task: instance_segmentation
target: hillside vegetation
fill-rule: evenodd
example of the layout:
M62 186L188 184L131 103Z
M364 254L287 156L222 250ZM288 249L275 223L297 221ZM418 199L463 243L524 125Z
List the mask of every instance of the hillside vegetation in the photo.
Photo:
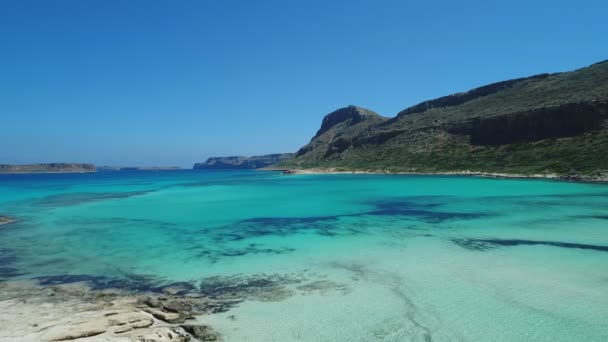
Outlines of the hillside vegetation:
M452 172L465 171L503 173L577 175L589 176L608 173L608 60L571 72L539 75L496 83L459 93L424 102L403 110L392 118L385 118L367 109L351 106L334 111L326 116L318 133L291 158L276 165L276 168L353 170L387 172Z

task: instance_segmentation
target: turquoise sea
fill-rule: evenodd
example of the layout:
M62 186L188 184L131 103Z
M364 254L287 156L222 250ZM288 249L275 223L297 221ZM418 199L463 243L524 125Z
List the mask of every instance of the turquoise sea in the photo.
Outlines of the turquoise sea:
M33 279L52 284L86 280L96 287L120 287L143 291L179 281L202 287L211 282L256 280L255 287L269 286L267 295L250 298L225 312L199 318L215 327L227 341L608 341L608 185L536 180L506 180L470 177L377 175L288 175L257 171L136 171L75 174L0 175L0 215L15 217L19 222L0 226L0 280Z

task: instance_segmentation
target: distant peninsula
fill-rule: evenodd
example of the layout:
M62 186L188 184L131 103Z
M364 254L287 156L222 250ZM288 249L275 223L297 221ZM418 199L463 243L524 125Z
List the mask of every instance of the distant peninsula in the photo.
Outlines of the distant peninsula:
M293 157L293 153L284 153L280 154L272 154L248 157L240 156L218 157L213 157L209 158L204 162L194 164L193 169L256 169L268 167Z
M96 171L165 171L176 170L180 170L183 168L176 166L98 166Z
M303 146L294 156L271 167L284 170L288 173L335 172L509 175L599 181L608 181L608 60L575 71L549 74L544 74L494 83L467 91L423 102L403 110L394 117L384 117L368 109L352 106L339 109L325 116L320 128L307 145Z
M22 165L0 164L0 173L52 173L93 172L97 171L95 165L82 163L43 163L39 164L26 164Z

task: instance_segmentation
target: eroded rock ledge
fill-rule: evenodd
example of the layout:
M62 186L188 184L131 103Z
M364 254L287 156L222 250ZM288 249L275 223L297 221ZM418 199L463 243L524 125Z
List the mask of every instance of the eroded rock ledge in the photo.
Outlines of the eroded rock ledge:
M128 293L118 290L93 290L84 282L49 286L44 286L31 282L16 281L0 283L0 340L5 341L118 341L175 342L198 341L221 341L221 337L210 327L196 322L187 325L173 324L175 322L184 322L185 318L173 322L170 317L186 317L182 312L168 313L155 315L147 311L148 307L142 303L142 295Z
M183 282L154 287L147 291L138 291L109 287L101 288L94 277L87 281L87 276L70 277L64 276L46 277L31 281L12 281L0 282L0 341L104 341L108 342L129 341L161 342L212 341L222 341L222 336L211 327L203 323L205 315L225 312L246 300L269 301L280 301L298 293L337 291L346 293L350 290L344 285L321 279L309 279L301 275L263 275L212 277L201 280L200 284ZM72 283L68 279L79 279Z

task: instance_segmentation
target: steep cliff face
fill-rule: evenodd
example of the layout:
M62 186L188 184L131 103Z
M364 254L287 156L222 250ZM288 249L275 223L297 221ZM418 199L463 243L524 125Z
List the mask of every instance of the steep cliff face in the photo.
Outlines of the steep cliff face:
M603 155L608 149L608 60L571 72L539 75L500 82L417 104L402 111L390 120L368 110L364 110L365 115L359 115L363 110L353 106L327 114L317 135L292 158L276 166L287 168L335 168L348 170L427 171L462 171L536 173L588 173L608 171L608 159Z
M261 168L273 165L281 161L287 160L294 155L290 153L286 153L282 154L273 154L258 156L246 157L240 156L218 157L213 157L209 158L204 162L194 164L193 169L254 169Z
M96 170L95 165L91 164L75 163L48 163L44 164L32 164L20 165L0 164L0 173L35 173L68 172L95 172Z
M601 128L603 123L608 117L608 101L597 101L584 103L571 103L549 108L543 108L506 115L487 118L478 118L465 123L446 127L446 131L456 134L468 135L472 145L502 145L516 143L532 142L549 139L578 136Z

